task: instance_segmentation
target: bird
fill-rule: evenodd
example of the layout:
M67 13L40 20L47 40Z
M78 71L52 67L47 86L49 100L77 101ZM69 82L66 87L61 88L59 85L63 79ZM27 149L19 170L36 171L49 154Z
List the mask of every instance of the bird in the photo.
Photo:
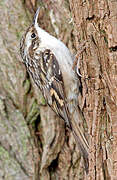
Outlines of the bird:
M39 16L40 8L38 8L34 16L32 24L28 28L22 37L20 43L20 53L22 58L22 62L25 64L27 72L30 74L35 83L38 87L42 93L47 103L51 108L59 117L65 121L66 125L71 131L77 144L82 156L83 156L85 169L88 174L89 161L88 157L89 153L89 146L88 141L85 136L82 130L81 125L83 118L82 113L79 107L78 100L79 91L80 83L77 73L72 69L73 63L73 57L70 51L62 41L51 35L40 27L38 22Z

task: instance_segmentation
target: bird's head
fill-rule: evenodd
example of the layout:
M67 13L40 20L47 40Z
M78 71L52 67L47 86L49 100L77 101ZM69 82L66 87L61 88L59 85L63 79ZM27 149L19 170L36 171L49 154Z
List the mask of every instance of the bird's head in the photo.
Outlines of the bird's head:
M35 14L32 25L27 29L25 33L22 37L21 41L20 42L20 53L24 63L26 61L26 57L28 56L32 58L33 58L34 52L39 46L40 41L38 30L39 27L38 22L39 12L39 8L38 8Z

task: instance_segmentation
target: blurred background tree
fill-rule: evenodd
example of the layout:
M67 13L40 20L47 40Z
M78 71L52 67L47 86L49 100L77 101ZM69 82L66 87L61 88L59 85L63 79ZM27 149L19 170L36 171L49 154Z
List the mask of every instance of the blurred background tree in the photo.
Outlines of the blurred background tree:
M2 0L0 2L0 79L0 180L19 180L17 179L27 180L31 179L38 180L54 180L58 179L63 180L106 179L117 179L117 152L116 148L117 140L117 125L116 121L117 117L117 1L109 1L99 0L95 1L67 0L24 0L12 0L8 1ZM82 75L81 81L82 85L81 95L79 97L79 103L86 121L86 130L89 137L89 143L90 147L89 154L89 175L85 174L83 162L71 133L66 129L63 121L57 117L53 111L47 106L39 90L34 84L26 72L19 53L19 44L22 35L32 21L35 11L38 6L42 7L40 15L40 26L44 29L64 42L73 54L80 57L80 71ZM83 42L85 46L84 50L81 54L81 49Z

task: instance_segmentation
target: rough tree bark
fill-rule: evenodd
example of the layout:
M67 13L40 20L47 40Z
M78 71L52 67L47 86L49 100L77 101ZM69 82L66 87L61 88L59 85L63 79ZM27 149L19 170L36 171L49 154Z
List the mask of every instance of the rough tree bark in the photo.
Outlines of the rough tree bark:
M117 62L117 1L99 0L95 1L67 0L49 0L37 1L33 0L17 1L13 0L7 1L2 0L0 3L0 75L0 180L48 180L54 180L58 179L63 180L111 179L117 179L117 152L116 148L117 136L117 124L116 126L117 112L116 108L117 100L117 82L116 78L117 74L116 66ZM26 73L25 68L21 62L21 58L19 54L19 42L23 33L30 23L37 5L45 8L41 10L40 21L40 26L45 29L50 33L60 39L66 44L73 54L79 53L80 59L80 72L82 75L81 81L82 85L82 94L79 98L79 103L84 115L85 119L86 132L88 132L90 148L89 155L89 175L85 174L83 160L79 152L71 133L65 126L64 122L56 116L54 112L47 106L40 92ZM80 46L86 41L86 49L81 53Z
M117 1L103 1L105 0L90 1L70 0L70 4L73 14L73 18L75 23L75 27L76 35L75 34L76 42L76 46L77 50L81 42L87 40L87 45L85 50L82 54L81 67L81 72L83 77L81 79L82 83L83 95L82 108L88 125L89 139L90 144L89 163L89 179L117 179L117 147L116 149L117 141L117 83Z

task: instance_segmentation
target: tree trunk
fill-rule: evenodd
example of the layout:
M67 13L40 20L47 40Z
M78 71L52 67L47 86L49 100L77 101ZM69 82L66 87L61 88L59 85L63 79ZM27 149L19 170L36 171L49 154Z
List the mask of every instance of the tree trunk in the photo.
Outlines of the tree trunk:
M117 179L117 152L116 148L117 136L117 127L116 123L117 115L117 82L116 78L117 74L116 66L117 54L117 1L92 1L68 0L47 0L40 1L30 0L23 1L19 0L1 1L0 3L0 55L0 179L3 180L40 180L76 180L99 179ZM80 56L80 68L82 89L79 98L79 105L85 117L85 130L88 135L90 149L89 150L89 175L85 173L83 160L79 152L71 132L65 126L64 122L56 116L54 112L48 107L38 88L29 77L22 63L19 53L19 43L22 35L31 22L37 5L45 8L41 9L40 20L40 26L50 33L63 41L68 47L73 54L77 54L78 60ZM77 62L77 58L74 64L74 69Z
M75 23L75 29L76 33L75 37L76 41L76 45L77 51L79 46L81 42L87 40L86 47L85 51L81 54L81 68L80 68L82 76L81 80L82 82L83 96L82 107L88 127L89 139L90 146L89 161L89 179L117 179L117 150L116 146L117 138L117 100L117 40L117 1L89 1L91 2L85 1L75 0L71 0L70 3L71 9L73 14L73 18Z

